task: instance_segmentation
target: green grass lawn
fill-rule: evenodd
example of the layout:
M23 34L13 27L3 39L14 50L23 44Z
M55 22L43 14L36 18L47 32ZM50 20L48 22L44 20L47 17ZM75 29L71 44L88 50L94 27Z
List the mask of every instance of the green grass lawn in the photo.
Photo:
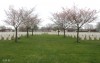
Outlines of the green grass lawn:
M0 63L100 63L100 41L95 40L91 40L85 41L87 40L81 41L80 42L82 43L76 43L76 39L69 37L63 38L63 36L51 35L33 35L35 36L31 36L27 39L26 37L22 37L17 44L16 42L15 44L14 40L10 41L9 40L7 41L0 41Z

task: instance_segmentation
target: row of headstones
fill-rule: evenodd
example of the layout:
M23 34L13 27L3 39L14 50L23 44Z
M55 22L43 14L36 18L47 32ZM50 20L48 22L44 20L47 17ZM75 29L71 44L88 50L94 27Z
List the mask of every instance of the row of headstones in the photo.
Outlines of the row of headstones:
M100 35L93 35L91 34L92 35L83 34L85 35L81 34L80 33L79 38L82 40L100 40ZM71 38L76 38L78 36L75 34L68 34L65 36L73 37Z
M11 40L15 39L15 35L13 34L6 34L4 35L0 35L0 40ZM22 36L25 36L25 34L18 34L18 38Z
M15 39L15 34L13 32L12 34L10 33L8 34L0 34L0 40L11 40ZM18 36L18 38L26 35L26 33L20 33L16 36ZM39 35L44 33L36 33L34 34L39 34ZM28 34L31 35L31 33Z
M94 35L96 34L92 35L94 34L80 34L79 36L81 40L96 40L94 39L99 40L100 40L100 35ZM0 35L0 40L11 40L15 38L15 34L2 34L4 35ZM68 36L69 36L73 38L76 38L78 36L74 33L69 33L65 35ZM18 33L18 37L25 36L27 34L21 34L23 33L19 34Z

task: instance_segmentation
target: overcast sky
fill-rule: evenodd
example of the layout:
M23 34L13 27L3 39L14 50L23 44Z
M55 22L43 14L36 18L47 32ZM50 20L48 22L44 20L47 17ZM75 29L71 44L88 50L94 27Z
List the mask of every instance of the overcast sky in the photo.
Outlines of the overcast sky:
M51 13L56 12L61 10L61 7L71 7L75 4L77 6L81 8L89 8L99 10L100 8L100 0L0 0L0 26L1 25L5 23L1 22L3 20L6 18L4 10L6 10L10 7L8 6L13 6L11 5L15 6L13 7L17 9L22 7L30 9L31 8L35 7L36 5L36 10L35 8L36 13L38 13L40 18L42 18L42 22L43 21L41 25L42 26L47 25L45 24L50 23L52 22L48 19L51 15Z

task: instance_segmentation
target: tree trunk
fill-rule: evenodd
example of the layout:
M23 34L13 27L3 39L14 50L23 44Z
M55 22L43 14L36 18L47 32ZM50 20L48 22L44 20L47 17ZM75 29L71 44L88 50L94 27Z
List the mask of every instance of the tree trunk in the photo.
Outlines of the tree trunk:
M15 29L15 34L16 32L15 37L15 42L17 43L18 42L17 31L17 26Z
M64 39L65 37L65 28L63 28L64 34Z
M79 25L77 28L77 43L79 43Z
M27 26L27 39L29 36L29 30L28 32L29 28Z
M33 35L33 28L32 30L32 37Z
M58 28L58 37L59 35L60 30Z

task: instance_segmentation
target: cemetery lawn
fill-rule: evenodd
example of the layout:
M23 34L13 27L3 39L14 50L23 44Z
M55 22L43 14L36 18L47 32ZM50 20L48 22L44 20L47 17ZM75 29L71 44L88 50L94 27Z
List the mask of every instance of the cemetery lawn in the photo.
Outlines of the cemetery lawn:
M3 41L5 40L0 40L0 63L100 63L100 40L89 40L85 41L87 40L81 41L83 40L79 41L82 43L78 43L74 42L77 40L74 38L68 37L64 38L63 36L51 35L36 35L32 36L28 37L30 38L22 37L20 38L18 43L15 43L14 40L9 40Z

